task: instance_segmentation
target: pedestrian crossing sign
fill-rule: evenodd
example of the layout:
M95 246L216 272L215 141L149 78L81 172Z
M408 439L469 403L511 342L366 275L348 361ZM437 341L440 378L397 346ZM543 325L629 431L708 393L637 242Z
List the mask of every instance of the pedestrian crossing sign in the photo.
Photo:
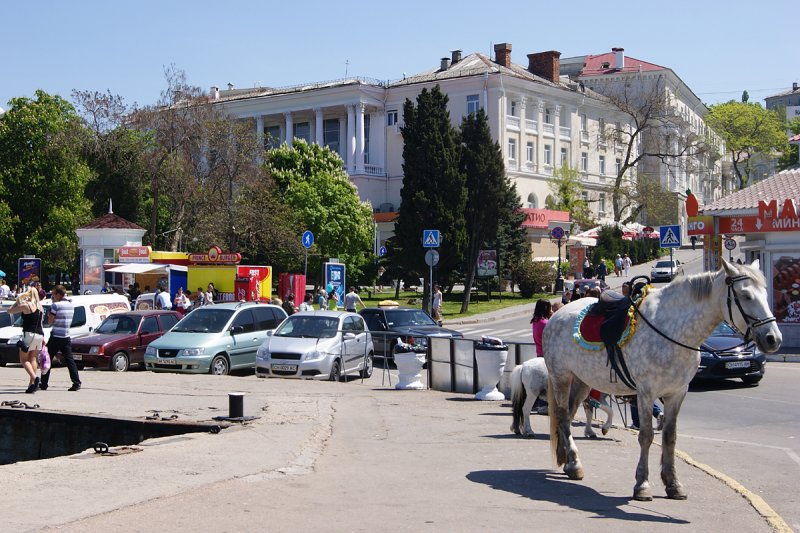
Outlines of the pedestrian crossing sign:
M659 230L660 236L660 248L677 248L681 246L681 229L680 225L671 225L667 226L660 226Z
M432 230L423 230L423 247L428 248L438 248L440 245L440 234L439 230Z

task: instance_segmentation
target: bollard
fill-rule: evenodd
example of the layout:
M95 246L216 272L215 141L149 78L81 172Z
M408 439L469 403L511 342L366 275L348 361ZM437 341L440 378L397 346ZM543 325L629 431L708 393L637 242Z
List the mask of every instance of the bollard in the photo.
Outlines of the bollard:
M229 418L244 418L243 409L243 403L244 393L240 392L229 393Z

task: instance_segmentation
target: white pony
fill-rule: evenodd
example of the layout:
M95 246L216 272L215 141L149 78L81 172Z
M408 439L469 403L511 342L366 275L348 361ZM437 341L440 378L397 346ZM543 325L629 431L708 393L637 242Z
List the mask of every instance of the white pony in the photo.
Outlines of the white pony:
M515 367L511 375L512 403L513 420L511 426L511 431L518 435L533 437L534 433L530 421L530 414L535 400L540 397L545 398L547 391L548 373L544 359L540 357L535 357ZM601 428L602 434L606 435L613 422L613 411L607 400L609 396L604 394L596 407L606 413L607 419ZM598 438L592 427L593 411L593 406L588 398L583 403L586 419L584 430L584 436L588 438Z
M636 388L627 387L622 379L610 374L606 351L587 351L574 340L577 315L597 299L583 298L570 303L553 315L543 332L543 347L549 374L548 398L549 402L551 448L557 463L571 479L583 479L584 473L570 430L571 419L590 387L618 396L636 394L639 413L649 413L655 397L664 401L664 424L662 436L661 475L669 499L687 499L687 493L677 477L674 456L677 433L677 418L689 384L697 370L700 358L697 347L721 321L726 320L750 337L762 352L771 353L779 349L782 337L768 303L765 279L756 260L752 265L733 265L723 259L720 271L680 277L660 289L648 288L635 313L635 331L622 347L625 363ZM647 456L653 439L652 418L642 415L638 437L640 452L633 495L635 500L652 500Z

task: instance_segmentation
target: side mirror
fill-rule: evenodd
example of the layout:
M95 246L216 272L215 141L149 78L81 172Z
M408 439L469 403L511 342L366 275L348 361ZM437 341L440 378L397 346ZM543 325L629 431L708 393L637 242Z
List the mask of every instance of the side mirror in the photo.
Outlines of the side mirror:
M354 333L350 332L347 332L343 334L343 339L346 340L351 340L356 338L356 336Z
M91 333L92 332L94 328L90 326L88 329L89 333Z
M235 335L243 332L245 327L241 326L231 326L230 331L231 335Z
M266 335L267 337L271 337L275 331L270 329L266 331Z
M438 320L437 323L439 327L442 327L443 326L443 322L442 320Z

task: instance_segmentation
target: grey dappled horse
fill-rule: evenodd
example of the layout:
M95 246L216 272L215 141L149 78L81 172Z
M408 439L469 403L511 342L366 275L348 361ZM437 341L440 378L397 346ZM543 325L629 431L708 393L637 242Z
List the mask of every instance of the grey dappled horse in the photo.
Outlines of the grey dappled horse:
M530 414L534 403L537 398L546 396L548 381L548 372L544 359L540 357L535 357L515 367L510 378L513 420L511 426L511 431L516 434L528 437L535 436L530 421ZM604 394L596 407L606 413L607 419L601 428L602 434L606 435L613 422L613 411L607 400L608 396ZM592 427L592 406L588 398L583 403L586 419L586 424L584 428L584 436L588 438L598 438Z
M689 385L697 370L700 358L697 346L706 339L720 322L725 320L752 337L759 349L769 354L780 348L782 337L768 304L766 283L757 261L750 265L733 265L723 259L720 271L680 277L662 288L649 288L640 304L634 334L622 347L625 361L636 386L635 390L610 377L606 351L587 351L573 341L573 329L578 313L597 299L583 298L569 303L551 318L543 332L543 347L549 374L548 392L551 448L558 466L564 465L564 471L570 479L583 479L584 472L570 430L570 421L590 388L620 396L636 394L639 413L649 413L654 400L660 397L664 403L664 424L662 436L661 475L669 499L686 499L687 493L677 477L674 460L678 415ZM649 479L648 456L653 437L652 417L641 416L639 436L640 452L633 495L635 500L652 500Z

